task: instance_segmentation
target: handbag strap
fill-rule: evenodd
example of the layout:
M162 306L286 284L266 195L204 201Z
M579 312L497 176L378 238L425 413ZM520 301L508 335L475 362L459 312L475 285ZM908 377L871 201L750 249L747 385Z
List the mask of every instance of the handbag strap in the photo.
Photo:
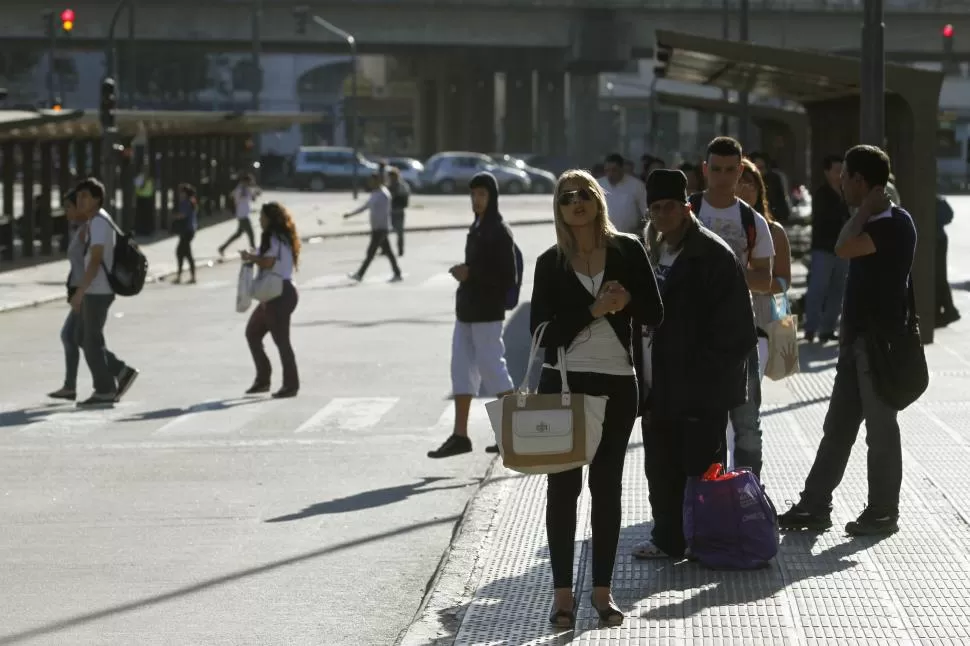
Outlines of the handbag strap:
M527 364L525 374L518 390L519 395L524 395L529 394L529 376L538 351L541 346L543 337L550 322L546 321L538 325L533 335ZM562 387L561 391L564 396L570 394L567 377L565 353L561 346L557 348L557 355Z

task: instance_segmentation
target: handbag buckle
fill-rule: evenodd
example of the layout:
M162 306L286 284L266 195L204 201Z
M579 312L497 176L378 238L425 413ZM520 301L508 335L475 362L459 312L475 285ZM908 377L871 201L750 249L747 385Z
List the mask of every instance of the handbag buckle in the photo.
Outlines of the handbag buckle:
M571 406L571 393L567 392L561 394L561 398L562 406L567 407Z
M527 393L520 392L517 396L517 404L519 408L524 408L527 403L527 397L528 399Z

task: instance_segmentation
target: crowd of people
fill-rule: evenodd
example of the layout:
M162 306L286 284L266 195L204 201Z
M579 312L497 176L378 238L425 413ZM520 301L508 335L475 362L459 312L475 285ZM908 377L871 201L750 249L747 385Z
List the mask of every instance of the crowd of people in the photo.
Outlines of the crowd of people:
M592 606L604 623L619 624L624 616L611 595L611 585L622 514L621 474L635 418L640 417L653 527L651 536L633 549L637 559L690 559L682 523L685 483L717 462L747 468L760 478L764 470L760 391L768 354L767 327L780 316L779 299L791 286L791 256L787 232L774 213L767 160L745 156L739 141L719 136L709 144L704 161L697 168L667 169L661 160L645 158L641 178L621 155L610 155L593 173L575 169L560 175L554 196L555 242L536 262L530 317L533 334L542 326L544 356L538 393L560 393L564 374L572 393L608 397L601 441L589 466L588 484L592 503ZM845 529L854 536L897 532L902 463L897 410L877 393L869 338L906 326L911 309L906 296L916 244L912 217L890 198L890 159L873 146L855 146L844 155L825 159L826 182L816 191L821 218L812 260L815 288L810 287L807 338L840 343L837 376L819 450L799 501L779 517L779 526L790 531L831 527L832 492L839 484L862 421L868 425L869 504ZM515 238L498 211L498 188L488 173L477 175L470 185L475 220L469 232L464 263L451 269L459 285L451 365L456 417L454 432L428 457L443 458L469 452L468 407L481 386L500 398L513 392L501 337ZM549 475L545 514L554 592L549 621L560 628L574 625L576 608L572 582L575 525L583 472L578 468Z

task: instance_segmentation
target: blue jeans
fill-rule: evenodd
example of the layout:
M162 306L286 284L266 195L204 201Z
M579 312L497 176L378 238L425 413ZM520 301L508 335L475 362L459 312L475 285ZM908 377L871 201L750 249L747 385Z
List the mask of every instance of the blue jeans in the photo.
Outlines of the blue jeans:
M736 467L748 467L760 478L762 466L762 435L760 413L762 398L758 349L756 345L749 355L747 363L747 382L748 398L746 402L730 411L729 416L735 434L734 463Z
M804 329L807 334L829 335L835 333L841 311L848 266L848 262L827 251L813 250L811 254L810 272L806 297L806 305Z
M60 333L60 338L64 347L65 361L65 378L63 387L68 390L76 390L77 375L80 357L80 343L79 339L80 315L72 310L69 310Z

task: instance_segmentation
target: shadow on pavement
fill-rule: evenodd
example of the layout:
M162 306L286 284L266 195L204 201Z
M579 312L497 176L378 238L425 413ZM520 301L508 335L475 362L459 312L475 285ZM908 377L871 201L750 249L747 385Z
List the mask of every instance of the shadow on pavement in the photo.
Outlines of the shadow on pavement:
M405 535L436 526L452 524L460 520L461 514L456 514L410 525L352 540L340 542L330 546L229 573L225 575L204 580L197 583L177 588L171 591L149 596L133 601L43 624L33 628L0 636L0 646L24 643L45 635L49 635L124 614L152 607L239 581L244 580L287 567L296 566L315 559L369 544L376 543L398 536Z
M303 519L319 515L351 512L374 508L401 502L415 494L463 488L477 484L476 482L461 483L452 485L427 488L429 485L452 478L446 477L424 477L419 482L372 490L333 500L311 505L298 512L269 519L264 522L269 523L285 522Z
M799 368L802 373L812 373L823 372L834 367L838 356L839 348L837 343L826 344L824 345L814 342L803 342L799 344Z
M8 411L0 413L0 427L13 427L31 424L43 420L52 414L78 410L75 407L74 402L52 402L22 409Z
M120 419L119 422L129 422L155 420L172 418L187 414L214 411L220 411L244 405L265 402L264 398L251 397L247 398L232 398L205 402L189 406L185 408L173 407L144 412Z

